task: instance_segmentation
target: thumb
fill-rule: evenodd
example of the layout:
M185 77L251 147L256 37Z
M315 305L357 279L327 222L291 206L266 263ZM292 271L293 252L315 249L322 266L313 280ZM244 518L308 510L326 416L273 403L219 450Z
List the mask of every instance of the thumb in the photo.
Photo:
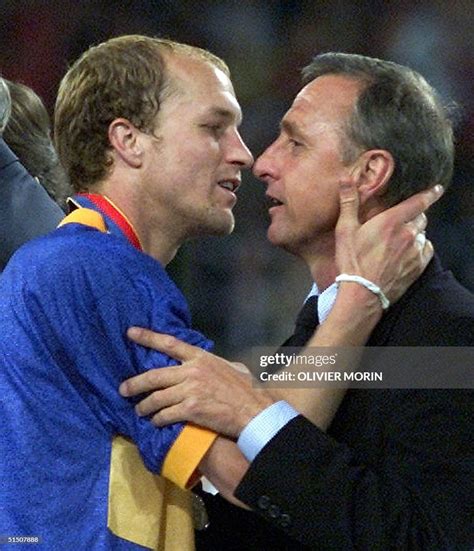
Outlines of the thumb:
M361 225L359 221L359 204L360 204L358 191L355 183L351 181L340 181L339 186L340 212L336 228L337 233L358 229Z

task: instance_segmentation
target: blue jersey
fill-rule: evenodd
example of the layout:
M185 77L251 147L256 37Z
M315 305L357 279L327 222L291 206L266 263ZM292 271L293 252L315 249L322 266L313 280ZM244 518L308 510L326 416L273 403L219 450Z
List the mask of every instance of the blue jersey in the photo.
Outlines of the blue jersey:
M0 537L31 536L40 538L44 549L134 549L155 548L154 538L140 537L148 529L115 508L124 507L124 500L137 500L133 487L127 491L133 496L124 497L123 480L132 481L139 468L133 458L128 474L121 449L133 443L148 471L159 474L167 457L181 437L179 449L183 454L183 425L175 424L159 429L133 412L133 400L121 398L117 389L123 380L151 368L170 365L175 362L161 353L140 347L127 339L126 331L133 324L169 334L209 350L212 343L190 327L190 317L185 299L158 262L131 245L116 224L106 216L102 216L107 233L83 224L71 223L26 245L15 254L0 280ZM169 473L186 471L185 479L173 481L184 486L212 441L212 435L201 450L187 457L174 455ZM123 522L129 523L123 535L120 528Z

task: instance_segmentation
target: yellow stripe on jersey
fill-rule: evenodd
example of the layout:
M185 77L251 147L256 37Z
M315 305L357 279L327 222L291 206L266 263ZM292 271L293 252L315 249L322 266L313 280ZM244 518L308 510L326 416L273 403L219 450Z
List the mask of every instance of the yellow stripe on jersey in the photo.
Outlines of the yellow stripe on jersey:
M197 470L199 464L204 456L217 438L217 434L207 429L193 425L187 424L174 442L167 454L163 463L161 474L182 488L191 488L198 480L200 475Z
M69 223L79 223L84 225L93 227L102 232L107 232L107 228L103 217L100 213L91 209L83 208L78 208L69 214L59 223L58 228Z

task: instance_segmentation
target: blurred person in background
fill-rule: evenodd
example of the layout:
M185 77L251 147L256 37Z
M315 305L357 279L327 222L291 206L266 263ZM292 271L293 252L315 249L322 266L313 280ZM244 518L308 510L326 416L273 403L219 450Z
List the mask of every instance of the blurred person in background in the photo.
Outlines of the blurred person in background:
M2 135L7 122L11 112L11 101L10 94L8 88L4 79L0 78L0 135Z
M292 394L310 392L306 389L286 389L286 401L278 401L278 390L273 389L273 404L263 409L260 391L224 360L183 343L144 331L135 333L136 342L153 347L183 362L181 367L151 371L125 383L120 389L127 397L160 388L137 405L139 415L152 415L157 426L184 420L206 426L236 440L250 465L243 479L237 482L235 496L276 528L272 532L263 522L219 499L206 496L211 526L197 536L200 549L294 549L336 550L363 549L471 550L474 540L473 518L474 490L473 388L424 390L425 379L417 389L350 389L338 407L325 408L323 399L317 406L330 414L320 419L286 403L293 403ZM256 161L253 171L267 186L271 221L267 234L271 243L304 260L315 282L299 319L295 333L284 345L304 346L317 323L323 331L339 288L340 262L336 246L339 180L352 180L360 194L359 218L363 223L436 181L446 187L451 180L453 161L453 134L449 113L432 87L417 72L394 63L353 54L332 53L318 56L304 71L304 85L281 122L280 135ZM381 317L367 344L378 347L466 347L474 345L474 296L454 279L435 256L418 281ZM385 356L362 363L364 371L383 371ZM416 374L419 358L414 351L407 360L410 370ZM416 238L424 244L423 232ZM298 412L315 421L313 425Z
M48 194L62 209L66 209L66 199L71 193L66 174L61 165L51 137L51 122L46 109L40 97L28 86L4 79L10 93L11 101L11 113L3 134L3 139L17 156L30 175L37 179L46 190Z
M40 98L29 88L0 78L0 100L4 102L11 97L11 107L9 111L2 110L3 119L2 123L3 137L0 132L0 271L2 271L12 254L24 243L35 237L43 235L53 230L64 216L64 212L53 199L63 202L67 187L65 175L60 166L51 140L49 118Z

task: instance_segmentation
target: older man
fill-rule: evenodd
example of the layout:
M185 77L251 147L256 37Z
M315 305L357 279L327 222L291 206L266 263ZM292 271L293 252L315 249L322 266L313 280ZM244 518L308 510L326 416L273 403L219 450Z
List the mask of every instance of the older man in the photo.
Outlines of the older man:
M301 405L301 392L315 395L317 389L280 391L297 409L293 409L273 391L273 404L263 409L261 396L270 394L253 388L250 382L219 358L180 343L145 331L133 332L136 341L154 347L182 361L184 366L145 374L124 384L121 392L128 395L170 386L149 396L137 407L141 415L157 412L153 419L157 425L188 419L238 439L239 447L251 464L234 495L295 540L287 540L262 528L249 514L239 523L242 513L229 511L225 504L209 502L212 527L202 537L203 549L239 549L258 541L253 549L297 549L296 540L312 549L430 549L471 549L474 542L472 511L474 491L473 390L349 390L337 410L324 399L318 403L327 413L313 425L296 412L308 413ZM452 130L448 117L433 89L414 71L392 63L351 54L327 54L319 56L304 70L305 84L282 121L280 135L255 163L254 173L265 182L271 202L269 240L305 261L315 282L311 295L320 297L312 319L324 333L339 285L370 285L365 281L340 274L334 233L339 210L338 181L354 180L360 195L359 217L363 222L436 181L446 185L451 177L453 154ZM374 346L472 346L474 337L474 297L445 272L435 258L417 283L381 319L367 344ZM311 331L293 336L287 344L302 345ZM415 353L408 363L416 370Z

